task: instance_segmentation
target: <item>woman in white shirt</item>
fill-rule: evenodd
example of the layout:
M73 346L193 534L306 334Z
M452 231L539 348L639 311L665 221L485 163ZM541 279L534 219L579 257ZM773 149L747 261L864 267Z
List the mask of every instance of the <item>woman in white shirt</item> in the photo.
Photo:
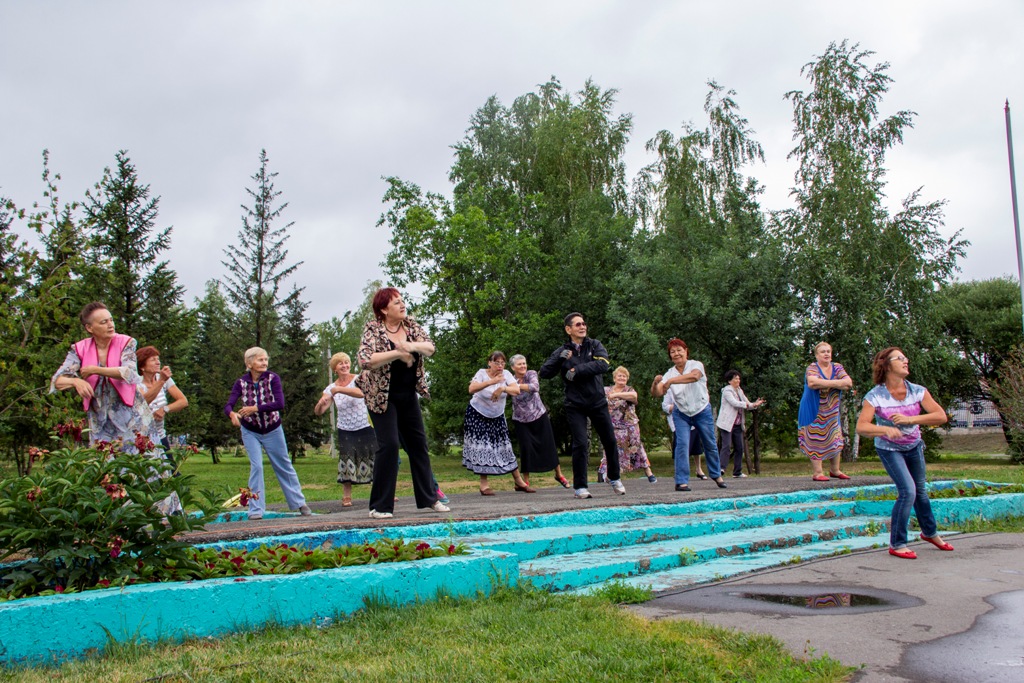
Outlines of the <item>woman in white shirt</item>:
M672 415L676 428L675 459L675 491L690 491L688 484L690 474L689 457L690 428L695 426L696 434L703 443L708 473L719 488L728 488L721 475L719 455L715 438L715 425L710 405L705 372L702 362L688 359L688 347L682 339L674 338L668 342L668 352L673 365L666 374L656 376L652 384L651 391L653 395L660 398L671 392L674 407Z
M339 455L337 481L343 485L342 507L352 507L352 484L368 484L372 482L374 456L377 449L377 443L374 431L370 423L363 393L355 384L359 374L351 374L351 359L348 354L341 352L333 355L329 362L331 370L337 374L337 379L323 391L323 395L313 409L316 415L321 415L327 411L332 401L336 407L337 446Z
M480 494L486 496L496 495L488 484L488 475L501 475L511 473L515 482L515 490L530 493L535 492L521 476L510 441L505 414L507 396L517 396L520 392L519 382L511 372L505 370L506 356L500 351L493 351L488 358L488 367L477 372L467 388L472 397L465 413L463 455L463 466L480 476Z
M165 417L168 413L179 412L188 406L188 400L174 382L170 367L165 365L162 369L158 349L152 346L147 346L138 350L136 355L143 382L143 397L148 402L154 418L154 425L158 431L160 441L166 450L170 448L164 422Z
M742 470L744 451L743 436L746 410L756 409L765 403L762 398L750 403L740 386L741 378L739 371L732 369L725 374L726 386L722 388L719 413L716 425L719 429L721 441L721 463L728 465L731 453L733 460L732 477L737 478L746 477Z

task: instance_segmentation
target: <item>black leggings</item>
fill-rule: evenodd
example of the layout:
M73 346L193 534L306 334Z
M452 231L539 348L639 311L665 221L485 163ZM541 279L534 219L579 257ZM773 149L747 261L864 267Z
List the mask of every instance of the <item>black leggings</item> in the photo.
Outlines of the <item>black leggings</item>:
M405 394L391 392L385 413L372 412L372 421L378 445L374 461L374 470L369 502L369 508L378 512L393 512L398 469L399 447L403 446L408 455L416 504L417 508L428 508L437 502L436 487L432 486L433 476L430 464L427 440L418 397L415 393Z

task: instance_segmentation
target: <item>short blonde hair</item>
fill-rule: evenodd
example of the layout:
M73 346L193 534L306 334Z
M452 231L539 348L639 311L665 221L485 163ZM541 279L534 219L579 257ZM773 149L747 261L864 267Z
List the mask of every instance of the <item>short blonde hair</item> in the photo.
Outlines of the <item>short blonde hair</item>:
M617 374L621 372L625 374L628 381L630 373L626 367L622 366L618 366L618 367L614 369L612 376L614 377Z
M812 353L816 355L819 348L824 345L829 346L832 350L832 345L828 342L823 340L818 342L813 348L813 352Z
M347 353L343 352L339 352L332 355L329 361L329 368L332 372L336 371L336 366L343 361L348 361L351 365L351 357Z
M268 356L268 363L269 361L269 356L266 351L266 350L261 347L251 347L245 351L244 356L244 361L247 368L254 358L261 354Z

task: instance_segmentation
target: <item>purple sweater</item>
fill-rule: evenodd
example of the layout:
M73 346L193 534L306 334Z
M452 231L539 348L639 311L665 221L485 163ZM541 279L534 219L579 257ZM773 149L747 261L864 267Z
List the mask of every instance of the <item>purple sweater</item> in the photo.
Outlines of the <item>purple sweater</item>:
M258 413L241 418L242 426L251 431L262 434L266 434L281 426L280 412L285 404L280 377L273 372L267 371L254 380L248 371L234 383L230 396L224 408L225 415L230 416L237 401L241 399L244 406L257 406Z

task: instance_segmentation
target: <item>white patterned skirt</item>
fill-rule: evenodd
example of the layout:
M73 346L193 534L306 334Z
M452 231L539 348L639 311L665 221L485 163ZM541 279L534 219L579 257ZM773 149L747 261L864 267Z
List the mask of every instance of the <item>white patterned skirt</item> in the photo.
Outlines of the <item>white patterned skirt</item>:
M494 418L486 418L469 404L466 411L464 425L463 466L478 475L500 475L509 473L518 468L516 458L510 442L507 424L504 415Z

